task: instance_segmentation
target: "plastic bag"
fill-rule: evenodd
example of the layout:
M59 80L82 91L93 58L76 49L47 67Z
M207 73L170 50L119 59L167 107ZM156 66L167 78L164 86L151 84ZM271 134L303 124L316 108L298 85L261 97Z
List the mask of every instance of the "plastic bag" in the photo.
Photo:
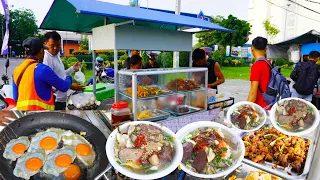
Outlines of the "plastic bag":
M86 106L93 105L95 104L99 106L100 104L100 102L96 100L96 98L94 94L90 93L83 92L85 93L80 93L72 95L71 97L71 101L74 106L78 108L81 108Z
M296 63L300 61L300 49L299 45L291 45L288 51L287 50L289 61Z
M81 71L81 67L77 73L76 71L74 78L77 82L82 83L84 83L86 81L85 76Z

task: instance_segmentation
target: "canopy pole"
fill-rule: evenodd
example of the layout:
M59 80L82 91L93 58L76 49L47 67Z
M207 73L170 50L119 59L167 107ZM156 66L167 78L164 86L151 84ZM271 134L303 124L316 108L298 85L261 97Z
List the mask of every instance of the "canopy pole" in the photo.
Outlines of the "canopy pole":
M192 67L193 62L192 57L192 51L190 51L189 58L189 67Z
M179 68L179 52L175 51L173 54L173 68ZM176 0L175 14L178 15L180 15L181 9L181 0Z
M117 61L118 53L117 48L114 48L114 78L115 94L115 102L118 102L119 100L119 92L118 92L120 87L119 84L118 66L118 59Z
M94 49L92 52L92 62L93 76L93 94L96 95L96 78L95 65L96 53Z

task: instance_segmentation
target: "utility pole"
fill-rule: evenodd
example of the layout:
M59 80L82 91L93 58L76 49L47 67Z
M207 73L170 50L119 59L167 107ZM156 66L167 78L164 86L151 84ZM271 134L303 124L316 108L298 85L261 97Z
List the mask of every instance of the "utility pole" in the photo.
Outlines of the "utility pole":
M173 68L179 68L179 52L174 52L173 55ZM180 15L181 9L181 0L176 0L175 14L178 15Z

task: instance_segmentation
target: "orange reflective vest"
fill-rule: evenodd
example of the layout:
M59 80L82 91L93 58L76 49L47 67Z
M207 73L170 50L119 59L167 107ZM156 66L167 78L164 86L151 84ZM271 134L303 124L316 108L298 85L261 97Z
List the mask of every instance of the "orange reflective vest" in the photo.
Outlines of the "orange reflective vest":
M49 101L44 100L39 97L36 91L34 79L34 72L37 65L38 64L36 60L32 59L26 59L23 63L16 68L13 75L15 84L18 86L18 91L17 110L54 110L54 103L53 92L51 92L51 96ZM22 76L21 74L20 82L18 82L19 77L22 72L23 74Z

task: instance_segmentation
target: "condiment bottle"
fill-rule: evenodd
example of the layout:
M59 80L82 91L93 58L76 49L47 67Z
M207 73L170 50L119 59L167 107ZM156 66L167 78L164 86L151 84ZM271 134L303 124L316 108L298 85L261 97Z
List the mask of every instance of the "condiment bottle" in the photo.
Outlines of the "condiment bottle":
M128 103L126 102L117 102L113 104L111 110L112 120L112 124L118 124L127 121L131 120L131 111L129 107L128 109Z

